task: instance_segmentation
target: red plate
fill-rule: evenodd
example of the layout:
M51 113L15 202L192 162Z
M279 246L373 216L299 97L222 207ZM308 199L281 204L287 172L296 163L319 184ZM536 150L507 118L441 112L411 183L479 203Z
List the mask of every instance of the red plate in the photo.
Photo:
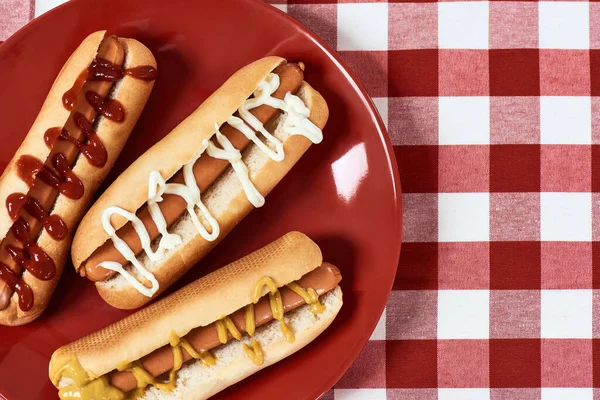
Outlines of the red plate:
M84 0L70 2L32 22L0 46L0 120L2 124L0 155L0 167L6 166L35 118L53 80L68 56L86 35L97 30L106 29L121 36L136 38L146 44L156 56L160 74L147 107L107 182L112 181L121 171L189 114L236 69L265 55L279 55L292 60L303 60L307 66L306 78L328 101L331 113L322 144L312 147L293 170L268 197L264 207L253 212L205 259L178 283L179 287L264 245L291 230L303 231L316 240L323 250L325 259L338 265L343 275L344 306L333 325L313 343L295 355L227 390L216 397L253 399L274 398L317 398L336 382L357 356L372 332L386 303L394 279L401 243L401 194L396 163L382 123L365 91L330 48L305 28L271 6L252 0L190 1L183 0ZM60 284L45 314L37 321L24 327L0 328L0 393L8 399L46 399L56 397L57 393L47 376L49 358L56 348L124 317L130 313L111 308L102 301L89 281L76 276L71 265L67 265Z

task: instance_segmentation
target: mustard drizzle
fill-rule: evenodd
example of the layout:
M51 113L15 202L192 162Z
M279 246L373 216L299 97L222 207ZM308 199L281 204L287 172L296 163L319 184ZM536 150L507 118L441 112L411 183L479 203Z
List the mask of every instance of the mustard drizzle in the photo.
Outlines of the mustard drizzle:
M262 290L266 285L269 291L269 300L270 306L274 319L278 320L280 324L280 328L286 339L290 343L295 340L294 333L284 321L284 311L280 293L276 284L271 277L265 276L260 279L256 285L253 297L253 303L256 304L259 300L261 296Z
M254 364L258 366L262 365L264 361L264 356L260 344L257 340L253 339L250 346L244 343L243 348L246 354L252 362Z
M219 341L223 344L227 343L228 339L228 332L237 340L241 340L242 336L241 334L229 316L223 318L216 321L215 324L217 331Z
M312 288L307 288L306 290L300 286L297 282L292 282L286 285L286 286L300 296L309 306L309 310L314 314L320 314L324 312L326 308L320 301L317 292Z
M245 318L246 332L247 332L249 336L253 336L255 332L255 321L254 304L250 303L252 304L248 304L245 308Z
M121 400L125 398L125 394L123 392L109 384L107 378L103 376L96 379L90 380L89 376L83 368L76 357L74 355L52 375L51 380L54 385L58 386L63 377L74 383L59 389L58 395L61 400L76 400L101 399L108 398L117 400Z
M207 351L197 352L185 338L180 338L174 331L170 331L169 342L173 351L173 366L169 373L169 378L167 382L158 382L151 374L146 371L139 360L132 363L124 362L120 363L116 368L120 371L127 371L132 372L137 382L137 389L132 394L132 398L137 398L143 395L148 385L152 385L162 391L167 392L174 390L176 382L176 374L182 368L183 360L182 347L194 358L201 361L203 366L213 366L216 362L215 357Z

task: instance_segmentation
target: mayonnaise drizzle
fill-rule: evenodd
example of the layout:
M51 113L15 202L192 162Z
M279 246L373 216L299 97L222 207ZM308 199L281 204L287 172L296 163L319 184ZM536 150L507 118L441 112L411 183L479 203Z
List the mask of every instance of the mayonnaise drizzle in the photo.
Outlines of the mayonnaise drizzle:
M207 241L213 241L221 234L218 223L201 200L200 190L197 185L192 167L204 152L211 157L226 160L230 163L240 182L249 201L256 207L264 205L265 199L250 179L248 168L244 162L241 154L219 130L219 126L216 122L214 136L220 148L210 139L203 140L201 150L183 167L184 183L167 183L159 171L154 170L149 174L148 203L149 212L161 236L156 251L152 250L149 234L142 222L135 214L114 206L109 207L102 213L102 224L116 248L151 285L150 289L141 283L119 263L111 261L100 262L99 266L119 273L141 293L150 298L158 291L159 285L153 274L142 266L129 246L117 236L110 219L113 214L121 215L131 222L140 239L144 251L151 261L159 261L167 250L174 249L182 243L182 239L179 235L168 232L166 222L158 204L163 200L162 194L173 194L181 197L187 202L187 210L198 233ZM238 110L239 117L231 116L227 119L227 123L242 133L274 161L282 161L285 155L283 143L264 128L264 125L249 111L262 105L267 105L283 111L285 115L282 130L289 135L303 135L315 144L321 143L323 137L321 129L309 120L310 111L299 97L288 92L282 100L271 96L280 86L280 80L277 74L270 73L258 86L254 92L254 96L246 100ZM196 207L210 227L210 233L197 216ZM257 131L263 136L266 143L257 136Z

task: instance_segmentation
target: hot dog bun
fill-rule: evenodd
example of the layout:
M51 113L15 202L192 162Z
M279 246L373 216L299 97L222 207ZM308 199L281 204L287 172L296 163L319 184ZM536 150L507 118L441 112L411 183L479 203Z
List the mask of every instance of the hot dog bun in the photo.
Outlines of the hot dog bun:
M234 74L195 111L162 140L153 146L129 167L107 190L92 207L83 220L73 241L72 256L74 266L78 270L89 256L109 238L101 223L101 215L109 206L116 206L135 213L148 199L148 177L151 171L158 170L166 180L177 172L196 155L203 140L212 137L215 132L215 123L220 124L226 121L253 92L261 81L285 60L278 57L267 57L250 64ZM190 218L187 214L168 230L181 236L184 242L174 250L167 251L161 260L152 263L144 254L138 258L143 266L154 274L159 284L159 289L152 298L157 296L185 273L233 229L253 208L233 170L229 168L208 190L202 193L203 202L218 222L221 232L217 239L211 242L204 239L198 234ZM280 163L274 161L252 144L242 153L244 162L248 167L252 181L262 195L266 196L293 166L310 146L311 142L303 136L291 136L276 127L283 123L281 117L277 124L267 129L283 142L285 157ZM139 292L121 276L117 275L109 280L95 283L99 294L112 306L123 309L131 309L139 307L152 300ZM324 98L307 83L303 82L297 94L310 110L310 120L321 129L328 119L328 109ZM110 219L117 230L128 221L116 215Z
M28 323L35 319L44 311L59 280L70 249L71 240L78 222L93 200L96 191L114 164L140 115L150 94L154 83L126 76L117 83L110 96L124 105L126 109L126 119L121 123L102 118L97 127L97 133L107 151L108 158L104 166L99 168L92 165L83 157L79 157L72 169L81 180L85 188L83 196L75 201L65 196L59 195L54 205L52 213L60 215L69 229L69 237L59 241L50 237L45 229L36 242L54 261L57 269L55 278L47 281L37 279L25 270L21 278L32 288L35 295L35 304L29 311L23 312L18 305L17 295L13 294L8 307L0 312L0 325L20 325ZM32 155L41 160L45 160L51 151L44 142L44 135L47 129L56 126L62 127L71 113L63 105L62 96L73 85L79 74L89 66L97 52L100 43L105 35L105 31L99 31L88 36L72 54L59 73L36 119L20 147L0 178L0 204L4 205L8 196L15 192L28 193L29 186L16 174L16 161L23 155ZM151 52L142 44L136 40L119 38L126 51L125 66L150 65L156 68L156 62ZM0 237L4 238L13 223L6 209L3 205L0 209Z
M51 381L59 388L69 384L60 373L65 365L78 362L91 381L115 369L118 364L127 361L135 361L168 343L171 331L182 337L195 328L205 326L251 303L256 284L264 276L271 277L279 287L298 279L322 264L322 255L318 246L303 233L291 232L261 249L194 282L175 293L102 330L60 348L52 356L49 368ZM303 307L286 314L286 319L294 330L296 340L289 344L271 323L257 329L254 339L262 339L265 362L259 367L246 360L234 348L233 343L219 347L218 363L199 375L192 364L181 370L176 397L181 396L192 398L206 397L293 353L308 343L329 325L341 307L341 291L338 287L321 298L327 307L325 313L315 316ZM147 393L150 399L154 392L150 389ZM215 380L215 374L224 377ZM188 388L193 381L195 388ZM266 294L268 289L264 288L262 294ZM209 377L211 382L205 383Z

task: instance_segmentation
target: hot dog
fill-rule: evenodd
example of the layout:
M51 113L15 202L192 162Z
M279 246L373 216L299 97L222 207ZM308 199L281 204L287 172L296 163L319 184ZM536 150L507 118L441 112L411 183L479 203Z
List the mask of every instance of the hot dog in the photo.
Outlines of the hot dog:
M160 142L146 152L108 188L84 218L74 238L72 256L74 265L80 274L94 281L101 296L111 305L125 309L140 307L162 292L195 264L231 230L249 211L264 204L264 197L283 177L313 142L320 142L329 112L323 98L303 80L303 63L289 63L278 57L268 57L250 64L237 72L193 113ZM141 181L148 184L139 188Z
M22 144L0 178L0 199L6 206L0 213L0 325L20 325L30 322L43 312L62 272L75 227L91 202L96 190L114 163L138 118L152 89L156 73L156 63L150 51L138 41L108 36L102 30L87 37L69 59L59 74L37 118Z
M299 350L326 329L336 316L342 304L339 269L330 264L322 264L322 255L317 245L302 233L292 232L259 250L194 282L168 297L102 330L60 348L52 355L49 371L50 379L59 390L59 398L106 398L117 399L131 396L144 399L155 398L163 399L184 398L204 399Z

